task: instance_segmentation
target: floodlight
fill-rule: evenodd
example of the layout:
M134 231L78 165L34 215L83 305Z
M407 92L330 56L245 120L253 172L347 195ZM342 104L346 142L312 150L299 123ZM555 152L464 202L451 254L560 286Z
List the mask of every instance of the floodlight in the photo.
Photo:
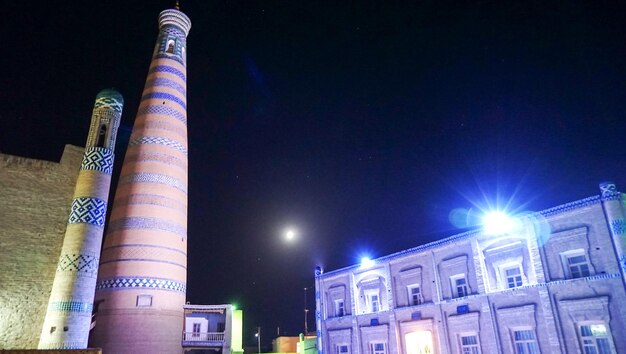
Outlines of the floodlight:
M494 211L486 214L483 218L483 224L484 232L489 235L495 235L507 233L511 231L516 228L517 224L517 220L514 218L501 211Z
M362 257L361 260L361 268L367 268L371 267L375 264L374 260L372 260L368 257Z

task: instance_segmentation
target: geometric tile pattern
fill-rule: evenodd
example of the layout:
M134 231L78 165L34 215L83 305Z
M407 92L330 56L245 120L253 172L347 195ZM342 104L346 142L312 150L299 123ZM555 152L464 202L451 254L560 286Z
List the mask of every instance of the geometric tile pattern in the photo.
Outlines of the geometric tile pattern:
M538 214L546 217L548 216L552 216L556 214L588 206L596 204L600 202L600 198L597 196L593 196L591 197L585 198L574 202L568 203L538 212Z
M98 226L103 226L104 224L107 206L106 202L98 198L82 197L77 197L72 202L68 223L86 223Z
M119 203L123 202L128 205L138 204L151 205L156 205L180 211L186 213L188 207L176 199L160 195L148 194L130 194L122 200L121 197ZM116 198L116 204L118 201Z
M181 79L186 82L186 78L184 74L182 72L175 68L167 65L158 65L153 67L149 70L149 74L155 73L158 72L163 72L173 74L177 76Z
M148 105L141 107L138 111L137 116L148 114L157 114L169 116L175 118L183 123L187 124L187 120L186 115L174 109L167 106L161 105Z
M91 255L73 254L63 254L60 258L58 267L58 271L78 272L91 274L95 276L98 269L98 264L99 258L95 256Z
M171 147L182 152L183 154L188 155L187 148L180 143L176 141L169 139L160 137L146 136L142 137L136 138L130 141L129 146L132 146L142 144L157 144L166 146Z
M170 35L173 35L180 38L185 38L185 36L183 32L179 30L174 27L166 27L161 30L162 33L166 33Z
M113 253L121 258L152 258L159 259L176 258L185 259L186 253L179 250L168 247L149 245L135 245L131 247L128 245L122 245L119 247L114 248L108 247L102 251L101 263L106 262L106 258Z
M58 301L49 303L49 309L53 311L70 312L78 312L91 313L93 308L93 304L89 303L74 301Z
M99 147L92 147L90 148L86 148L84 154L81 166L81 170L93 170L102 172L111 175L113 168L114 156L113 151L105 148Z
M186 289L186 284L174 280L154 278L138 277L115 277L113 278L106 279L99 281L96 285L96 290L108 289L115 290L124 290L138 288L142 288L161 289L185 293Z
M180 53L176 54L178 55L169 54L165 54L161 53L154 56L154 58L161 59L166 59L175 61L184 66L185 66L185 62L183 60L180 56ZM178 48L177 51L179 51Z
M168 93L162 92L152 92L142 96L142 100L153 99L165 99L170 100L178 104L185 109L186 109L186 103L182 100L176 96Z
M187 161L179 159L178 157L158 152L143 152L127 154L124 161L134 162L141 161L150 161L154 162L156 161L170 166L174 166L179 168L186 172L187 170Z
M614 235L621 235L626 233L626 222L624 219L620 218L611 221L611 227L613 231Z
M109 232L113 232L121 230L136 229L153 230L157 230L170 232L184 238L187 237L187 232L186 227L158 218L145 217L127 217L114 220L109 223L108 228Z
M172 118L161 119L161 117L150 117L150 119L144 120L142 126L146 129L153 130L162 130L176 134L184 138L188 137L187 136L187 127L171 119Z
M179 263L176 262L159 259L143 258L121 258L121 256L119 256L114 259L103 261L99 264L117 263L126 262L146 262L159 263L168 264L182 268L186 270L187 269L186 265Z
M167 185L177 189L187 194L187 185L179 180L170 176L154 173L138 173L120 177L118 184L123 185L133 183L154 183Z
M94 109L101 108L107 108L112 110L116 112L122 112L123 104L123 103L112 97L98 97L95 102L95 104Z
M186 91L185 87L176 82L176 81L166 78L159 77L148 81L146 83L146 87L151 86L155 87L158 86L166 87L171 88L186 96Z

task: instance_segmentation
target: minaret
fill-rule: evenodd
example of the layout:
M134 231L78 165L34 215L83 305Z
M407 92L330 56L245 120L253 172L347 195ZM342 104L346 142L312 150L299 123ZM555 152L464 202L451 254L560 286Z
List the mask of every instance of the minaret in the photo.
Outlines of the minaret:
M160 13L158 37L118 184L102 252L95 299L95 326L91 335L90 346L103 348L103 353L162 353L167 354L180 353L186 294L187 246L187 168L186 83L186 38L191 25L189 18L177 9L169 9Z
M87 347L99 259L113 167L115 141L123 106L123 98L118 92L111 90L103 90L96 96L87 143L76 185L61 253L56 272L39 343L39 349L82 349Z

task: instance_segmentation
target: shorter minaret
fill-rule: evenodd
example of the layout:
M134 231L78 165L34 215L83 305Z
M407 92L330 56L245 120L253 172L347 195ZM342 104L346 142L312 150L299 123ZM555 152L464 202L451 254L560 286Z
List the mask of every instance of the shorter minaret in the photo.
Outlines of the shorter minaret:
M123 106L123 97L114 90L105 89L97 95L92 115L91 124L84 155L76 185L61 253L59 260L39 343L38 349L82 349L87 347L99 261L113 165L115 141Z

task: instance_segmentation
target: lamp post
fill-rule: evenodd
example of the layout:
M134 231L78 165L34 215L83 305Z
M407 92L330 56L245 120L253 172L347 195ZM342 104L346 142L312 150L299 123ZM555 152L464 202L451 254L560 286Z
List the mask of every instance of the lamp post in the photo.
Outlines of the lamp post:
M304 335L306 336L308 333L308 320L307 297L307 289L305 286L304 291Z
M257 337L258 354L260 354L260 326L257 326L257 333L255 333L255 337Z

